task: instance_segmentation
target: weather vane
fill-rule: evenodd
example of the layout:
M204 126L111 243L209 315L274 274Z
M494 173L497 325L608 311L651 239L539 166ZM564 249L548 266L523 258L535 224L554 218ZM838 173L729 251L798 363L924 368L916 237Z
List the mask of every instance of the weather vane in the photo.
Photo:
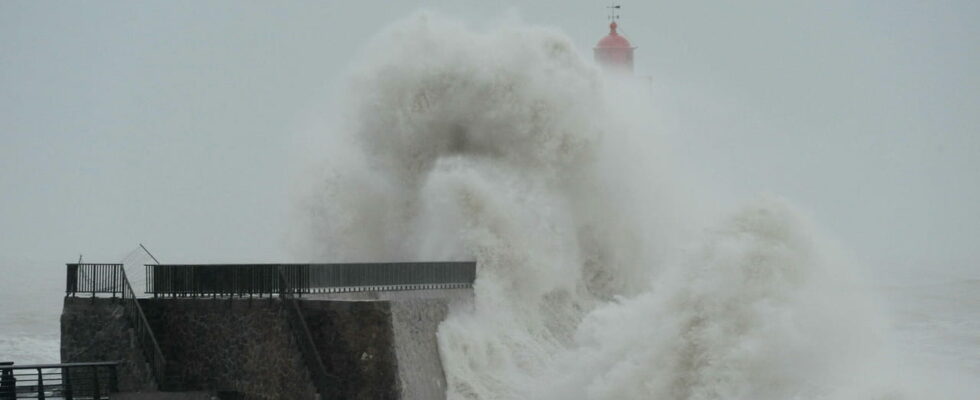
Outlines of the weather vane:
M609 9L609 14L608 19L613 22L619 18L618 10L621 9L621 6L617 4L613 3L605 8Z

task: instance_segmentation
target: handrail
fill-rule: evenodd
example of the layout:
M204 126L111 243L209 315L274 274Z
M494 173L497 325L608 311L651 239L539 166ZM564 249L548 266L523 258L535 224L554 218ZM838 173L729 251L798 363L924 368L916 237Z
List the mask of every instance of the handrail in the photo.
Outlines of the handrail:
M165 375L166 360L159 346L159 344L132 288L126 276L124 269L120 267L124 288L122 299L127 300L126 311L132 324L146 360L147 364L149 364L157 385L163 385Z
M66 363L44 364L8 364L0 363L0 370L34 369L42 368L41 369L53 368L88 367L115 366L120 363L117 361L104 361L102 362L88 362Z
M280 286L280 297L295 338L306 363L315 387L320 395L320 399L330 399L336 397L340 379L327 372L312 337L296 298L283 269L279 269Z
M112 294L113 299L119 294L124 302L124 312L126 317L131 323L144 356L158 385L163 384L166 362L152 329L148 322L129 281L122 264L93 263L89 264L75 263L68 263L67 271L66 295L75 296L79 293L90 293L93 298L98 294Z
M2 362L0 366L0 399L35 398L93 399L97 400L108 399L111 393L118 392L117 366L119 362L102 362L47 364L15 365L11 362Z

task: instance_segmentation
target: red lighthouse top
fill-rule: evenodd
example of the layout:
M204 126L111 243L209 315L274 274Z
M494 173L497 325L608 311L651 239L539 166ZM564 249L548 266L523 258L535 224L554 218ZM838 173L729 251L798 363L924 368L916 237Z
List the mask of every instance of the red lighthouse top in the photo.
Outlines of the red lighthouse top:
M599 40L596 46L596 49L605 48L610 48L631 49L633 48L628 40L624 37L618 34L617 29L618 25L615 21L609 24L610 30L608 35Z
M618 24L614 21L609 25L610 29L609 34L601 39L599 41L594 49L595 59L605 70L621 72L632 73L633 69L633 52L635 48L630 43L626 38L618 34L617 30Z

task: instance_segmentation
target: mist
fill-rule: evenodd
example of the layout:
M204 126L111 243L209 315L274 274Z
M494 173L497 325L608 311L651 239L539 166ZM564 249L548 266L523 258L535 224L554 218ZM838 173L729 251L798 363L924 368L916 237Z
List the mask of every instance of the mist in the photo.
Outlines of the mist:
M605 76L577 51L561 31L510 22L478 30L437 14L421 13L382 31L354 64L340 107L345 121L322 134L334 140L322 148L324 164L311 181L300 219L308 231L308 255L350 261L377 260L476 259L478 267L473 305L456 307L437 333L450 399L605 398L878 398L967 397L945 379L939 390L895 343L880 293L867 280L866 271L804 212L780 196L764 195L727 205L700 197L721 191L674 159L670 132L644 111L654 107L641 78Z

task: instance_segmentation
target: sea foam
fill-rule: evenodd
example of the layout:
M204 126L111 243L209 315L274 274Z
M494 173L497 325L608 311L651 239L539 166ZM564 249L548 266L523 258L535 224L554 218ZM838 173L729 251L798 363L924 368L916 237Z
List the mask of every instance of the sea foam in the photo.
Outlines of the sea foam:
M344 95L343 124L330 132L325 165L302 206L308 256L328 260L478 260L474 302L455 308L437 334L450 399L894 399L915 395L910 383L897 381L885 321L853 264L787 201L770 194L723 212L707 209L685 189L692 184L670 164L671 154L655 124L644 81L606 77L557 30L510 24L477 31L447 18L425 13L414 16L381 32L354 66Z

